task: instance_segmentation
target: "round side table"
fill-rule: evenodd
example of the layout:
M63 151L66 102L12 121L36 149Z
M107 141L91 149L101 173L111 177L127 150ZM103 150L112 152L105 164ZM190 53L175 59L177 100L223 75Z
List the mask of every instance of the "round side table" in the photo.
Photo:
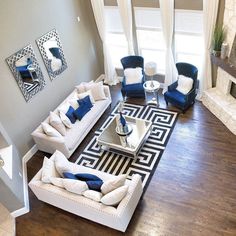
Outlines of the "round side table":
M148 93L152 93L152 99L148 101L147 100L147 104L153 104L159 106L158 91L160 88L160 83L156 81L150 80L152 81L146 81L143 85L145 92L146 101L148 98Z

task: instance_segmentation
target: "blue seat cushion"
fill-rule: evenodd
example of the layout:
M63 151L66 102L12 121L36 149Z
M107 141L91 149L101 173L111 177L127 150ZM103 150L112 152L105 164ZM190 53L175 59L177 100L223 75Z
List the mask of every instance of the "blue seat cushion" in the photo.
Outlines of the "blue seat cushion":
M180 92L176 90L171 90L173 91L167 91L164 95L170 103L174 103L174 104L178 103L181 106L185 106L186 104L185 96L186 98L186 96L181 93Z

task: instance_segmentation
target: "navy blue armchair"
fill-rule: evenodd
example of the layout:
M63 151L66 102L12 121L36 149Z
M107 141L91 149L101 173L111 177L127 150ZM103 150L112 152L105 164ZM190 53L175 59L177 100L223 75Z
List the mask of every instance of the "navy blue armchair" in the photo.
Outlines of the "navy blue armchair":
M189 93L185 95L176 90L178 83L177 81L172 84L168 87L168 91L164 93L164 98L168 106L168 102L181 109L183 113L193 104L194 104L197 93L197 89L199 84L198 79L197 81L198 70L195 66L187 63L185 63L179 62L181 63L176 63L177 70L179 75L183 75L189 77L193 79L193 86Z
M140 67L142 68L143 78L141 83L130 84L126 85L126 78L124 77L123 79L121 91L124 98L127 97L145 97L145 96L143 85L144 81L145 83L144 66L144 61L143 57L139 56L128 56L121 59L121 63L123 67L124 70L128 68L133 68Z

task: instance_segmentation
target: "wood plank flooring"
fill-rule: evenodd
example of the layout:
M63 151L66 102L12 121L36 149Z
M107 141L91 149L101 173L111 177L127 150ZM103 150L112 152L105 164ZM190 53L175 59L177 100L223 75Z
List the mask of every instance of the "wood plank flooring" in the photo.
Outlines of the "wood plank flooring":
M212 114L198 101L184 114L180 114L175 128L170 138L169 142L143 198L140 202L129 225L125 234L119 232L56 208L40 201L29 190L31 212L16 219L16 229L17 235L24 236L54 235L58 236L75 235L103 236L108 235L167 236L181 236L202 235L206 236L229 235L236 236L236 137ZM28 163L28 181L32 178L42 165L44 155L51 156L38 151ZM109 108L70 159L74 162L92 136L94 131L102 124L112 109ZM112 106L113 108L121 97L119 85L111 87L113 101ZM144 99L133 99L128 101L144 105ZM161 94L160 101L162 109L166 107ZM168 109L177 110L169 105Z

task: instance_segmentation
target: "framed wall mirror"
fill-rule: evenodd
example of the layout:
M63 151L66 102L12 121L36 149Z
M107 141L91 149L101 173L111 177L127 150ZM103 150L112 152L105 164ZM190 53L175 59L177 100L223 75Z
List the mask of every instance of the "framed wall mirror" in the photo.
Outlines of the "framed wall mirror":
M55 78L64 71L67 67L67 65L62 47L62 45L58 34L55 28L38 39L36 41L43 59L49 75L52 80Z
M229 62L235 67L236 67L236 35L235 35L231 50L229 58Z
M42 73L31 44L28 45L12 55L6 59L7 64L8 64L13 75L16 80L21 91L24 97L27 102L35 95L44 88L45 84L45 81Z

